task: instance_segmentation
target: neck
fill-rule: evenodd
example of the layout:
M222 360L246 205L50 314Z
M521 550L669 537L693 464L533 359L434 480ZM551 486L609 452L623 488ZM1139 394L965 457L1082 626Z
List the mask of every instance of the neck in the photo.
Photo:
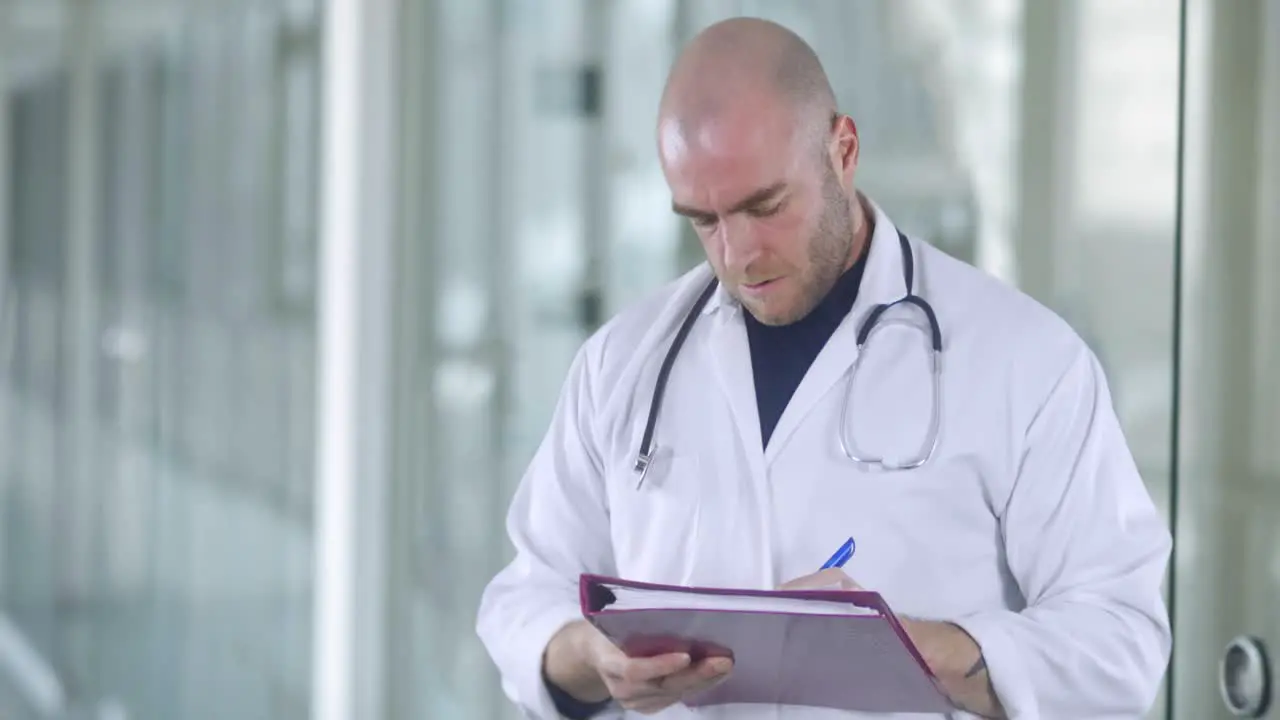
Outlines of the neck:
M850 269L862 256L874 230L874 217L867 206L861 192L855 191L854 201L851 205L851 210L853 230L853 240L850 246L849 257L845 260L844 271Z

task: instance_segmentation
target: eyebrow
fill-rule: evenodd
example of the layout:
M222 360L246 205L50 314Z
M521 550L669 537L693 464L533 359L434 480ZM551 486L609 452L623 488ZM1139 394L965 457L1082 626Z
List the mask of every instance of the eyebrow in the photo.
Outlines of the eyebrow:
M785 182L779 182L770 186L757 190L735 204L729 209L729 213L735 213L766 202L774 198L786 188ZM672 209L676 214L693 218L714 216L715 213L686 206L673 202Z

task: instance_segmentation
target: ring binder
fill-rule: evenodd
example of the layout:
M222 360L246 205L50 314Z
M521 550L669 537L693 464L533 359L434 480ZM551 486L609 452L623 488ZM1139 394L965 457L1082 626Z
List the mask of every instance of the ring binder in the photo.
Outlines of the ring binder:
M777 591L680 587L585 574L580 577L582 616L632 658L684 651L695 661L712 656L732 656L735 665L728 680L684 700L689 707L741 703L814 706L860 712L945 713L955 710L892 610L878 593L867 591L817 590Z

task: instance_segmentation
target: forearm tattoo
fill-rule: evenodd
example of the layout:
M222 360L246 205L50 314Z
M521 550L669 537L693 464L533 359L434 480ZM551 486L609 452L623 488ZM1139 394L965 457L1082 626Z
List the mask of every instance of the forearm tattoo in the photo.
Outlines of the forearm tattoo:
M986 669L985 657L980 656L976 663L969 669L965 675L965 678L971 678L980 672Z

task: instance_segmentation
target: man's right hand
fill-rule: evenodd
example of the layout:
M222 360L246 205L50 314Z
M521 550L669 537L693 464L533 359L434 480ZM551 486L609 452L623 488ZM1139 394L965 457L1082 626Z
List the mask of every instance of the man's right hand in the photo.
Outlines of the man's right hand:
M611 697L626 709L643 714L653 714L679 702L688 695L711 687L727 678L732 669L732 660L724 657L707 658L691 665L688 654L677 653L641 658L629 658L596 628L584 621L576 621L562 628L550 641L544 659L544 668L547 678L564 691L584 702L597 702Z

